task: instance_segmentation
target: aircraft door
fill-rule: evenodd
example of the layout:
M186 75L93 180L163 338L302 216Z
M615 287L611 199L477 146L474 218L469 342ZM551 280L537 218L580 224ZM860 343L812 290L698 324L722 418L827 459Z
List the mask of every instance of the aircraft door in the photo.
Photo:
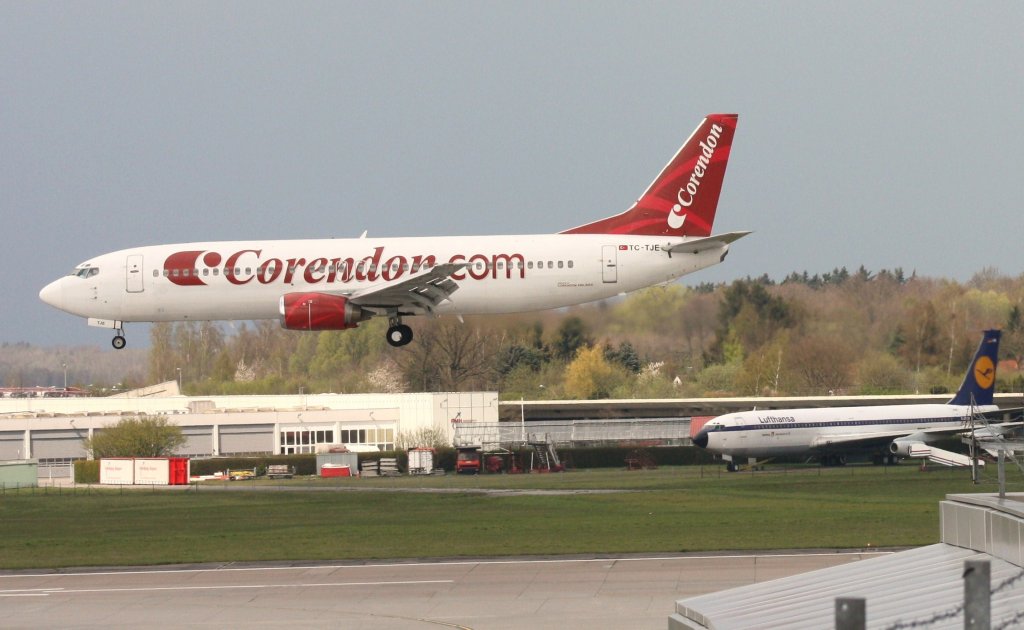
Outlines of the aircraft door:
M132 254L127 256L126 271L126 290L130 293L137 293L144 291L143 268L143 256L140 254Z
M617 282L617 246L613 245L603 245L602 275L604 283L613 283Z

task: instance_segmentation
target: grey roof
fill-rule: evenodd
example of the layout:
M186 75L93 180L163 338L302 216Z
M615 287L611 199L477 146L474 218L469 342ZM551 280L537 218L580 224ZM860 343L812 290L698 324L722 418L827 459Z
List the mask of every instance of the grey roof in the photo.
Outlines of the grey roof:
M711 594L679 600L673 618L695 628L711 628L715 630L768 628L817 629L834 627L835 599L841 597L866 598L867 628L964 628L962 609L964 590L962 575L965 560L987 560L991 561L992 607L992 628L1019 627L1012 620L1020 613L1024 616L1024 569L985 553L940 543L908 551Z

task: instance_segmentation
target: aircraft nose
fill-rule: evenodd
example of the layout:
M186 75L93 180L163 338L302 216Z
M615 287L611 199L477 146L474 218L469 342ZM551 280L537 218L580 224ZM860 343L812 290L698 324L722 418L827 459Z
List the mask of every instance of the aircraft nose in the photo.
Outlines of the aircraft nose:
M59 309L63 309L63 299L62 280L59 279L48 284L38 293L41 300L49 305Z
M706 448L708 444L708 432L705 430L700 430L697 434L693 439L693 443L697 446L701 448Z

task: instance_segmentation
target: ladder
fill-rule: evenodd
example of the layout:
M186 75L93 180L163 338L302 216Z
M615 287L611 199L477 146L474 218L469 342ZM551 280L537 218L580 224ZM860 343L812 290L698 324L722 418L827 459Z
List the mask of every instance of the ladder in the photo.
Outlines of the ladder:
M534 450L536 454L538 462L538 469L548 471L557 471L561 470L561 464L553 444L546 439L543 441L532 441L528 443Z

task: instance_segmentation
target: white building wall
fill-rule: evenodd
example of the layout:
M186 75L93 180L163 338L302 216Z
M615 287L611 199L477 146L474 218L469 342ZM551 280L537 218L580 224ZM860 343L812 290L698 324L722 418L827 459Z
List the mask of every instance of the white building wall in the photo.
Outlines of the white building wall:
M280 435L285 431L315 430L324 426L334 431L360 429L377 432L390 429L396 440L399 433L431 427L443 430L450 440L453 436L452 420L498 422L498 396L496 392L457 392L449 393L253 396L237 396L142 398L137 397L0 399L0 436L6 436L2 450L15 452L21 457L37 456L26 451L34 446L46 452L46 457L81 457L84 453L79 439L128 417L165 414L169 421L181 426L188 439L186 452L218 455L239 449L280 452Z

